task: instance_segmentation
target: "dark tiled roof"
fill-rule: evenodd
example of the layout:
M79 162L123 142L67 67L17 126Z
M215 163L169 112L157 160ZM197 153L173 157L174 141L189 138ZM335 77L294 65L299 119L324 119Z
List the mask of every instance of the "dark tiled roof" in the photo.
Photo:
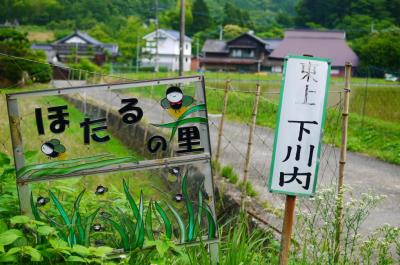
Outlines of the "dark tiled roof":
M344 66L347 61L351 62L354 66L358 66L358 57L354 52L347 44L345 38L345 32L341 31L326 31L304 30L289 30L285 32L285 37L275 50L271 53L270 58L282 59L289 55L299 55L308 54L317 57L328 58L332 61L332 66Z
M229 50L228 50L226 41L220 40L211 39L207 39L204 44L202 50L202 52L211 53L229 53Z
M267 51L268 49L271 53L274 50L281 44L282 40L283 39L264 39L265 43L266 41L267 47Z

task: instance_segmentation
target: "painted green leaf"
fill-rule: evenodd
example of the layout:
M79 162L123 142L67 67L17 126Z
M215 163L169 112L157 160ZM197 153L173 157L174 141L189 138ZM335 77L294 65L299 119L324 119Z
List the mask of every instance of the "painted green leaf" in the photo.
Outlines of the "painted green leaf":
M182 183L182 190L184 197L185 203L186 201L186 206L188 213L189 217L188 230L187 238L189 242L190 241L193 240L194 230L194 225L195 227L194 221L195 221L194 217L193 206L191 201L190 200L187 189L187 176L186 174L183 178Z
M160 215L164 223L165 229L165 234L167 238L167 239L171 239L172 233L172 226L171 222L168 217L167 215L160 205L155 201L154 203L157 211Z
M185 234L186 234L185 230L185 226L180 215L179 214L170 204L166 202L167 205L173 214L176 219L177 220L180 231L180 243L184 243L186 242L186 238Z
M65 210L62 205L57 198L50 189L49 192L49 193L52 200L60 214L65 224L68 228L70 235L69 242L70 246L76 244L76 239L73 227L72 228L71 222Z
M211 239L215 239L216 237L216 221L215 221L213 216L210 210L208 205L207 204L205 208L202 208L205 210L208 221L208 238Z
M99 212L100 208L97 208L93 213L88 216L86 222L85 226L84 243L85 246L89 246L90 242L90 232L92 225L93 222L96 217L98 212Z
M33 215L34 215L35 220L41 221L41 218L39 212L35 203L33 199L33 197L32 192L30 198L30 203Z
M143 202L143 194L141 190L140 194L139 211L139 218L138 218L136 227L135 232L135 247L143 248L144 238L144 233L145 235L144 226L143 213L144 209Z
M71 167L65 168L49 168L34 172L30 177L32 178L36 178L45 176L64 175L71 174L82 170L86 170L95 169L99 168L116 164L131 162L136 162L137 160L135 158L131 157L123 157L125 158L120 158L105 160L89 163L82 164Z
M157 127L167 128L171 128L173 129L171 134L170 141L171 141L176 132L177 128L182 125L189 123L206 123L208 122L207 118L199 117L192 117L181 120L177 120L176 122L161 124L152 124Z
M125 180L123 180L123 184L124 192L132 210L134 216L138 221L139 215L139 210L131 194L130 194L128 186Z
M121 237L123 249L127 251L130 250L129 239L129 238L126 232L119 224L112 220L108 218L103 218L108 222L116 229L120 236Z
M86 189L82 190L76 199L74 203L74 209L73 216L71 222L70 237L70 241L76 243L75 227L77 227L78 231L78 232L80 235L80 239L83 239L84 235L80 233L83 232L83 228L81 224L79 228L77 222L79 216L79 220L80 218L79 209L80 203L85 191L85 190Z
M108 154L100 154L93 156L74 159L61 161L57 161L43 164L33 165L28 165L23 167L17 171L17 177L20 178L24 177L25 175L31 171L35 170L39 170L52 167L70 164L82 162L85 162L96 161L103 157L107 157L112 155Z
M152 201L150 200L147 211L145 224L146 232L148 239L154 241L152 240L156 240L154 238L152 226Z

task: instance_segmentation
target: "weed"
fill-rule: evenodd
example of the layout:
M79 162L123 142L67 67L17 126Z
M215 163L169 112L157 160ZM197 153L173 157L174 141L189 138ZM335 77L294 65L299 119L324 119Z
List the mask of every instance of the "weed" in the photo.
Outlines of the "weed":
M243 181L242 180L239 184L239 186L241 189L245 189L246 194L251 197L256 197L258 195L256 191L254 189L252 183L248 181L246 183L246 187Z
M221 173L220 171L221 176L227 179L230 183L235 184L238 182L238 176L234 170L232 166L225 166L221 169Z

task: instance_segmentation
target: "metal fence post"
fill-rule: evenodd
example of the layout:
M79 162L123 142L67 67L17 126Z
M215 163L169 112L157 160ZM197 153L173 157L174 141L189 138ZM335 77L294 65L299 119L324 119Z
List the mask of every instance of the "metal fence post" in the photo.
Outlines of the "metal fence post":
M344 169L346 161L347 147L347 142L348 120L349 110L350 90L351 68L352 67L351 63L347 62L345 66L345 78L344 99L342 117L342 133L340 151L339 169L338 192L338 196L336 204L336 223L335 246L335 254L334 261L336 265L339 261L340 253L340 237L342 232L343 220L343 208L344 192L343 188L344 178Z
M254 133L256 125L256 123L258 108L259 100L260 96L261 88L260 84L256 84L256 96L253 109L252 116L252 124L251 122L249 133L248 144L245 161L243 184L241 198L241 204L244 209L244 200L246 192L246 188L248 179L249 165L251 157L251 150Z
M21 130L20 125L20 117L18 109L18 104L16 99L7 99L7 105L10 127L10 131L13 151L15 167L17 171L23 167L25 163L24 160L24 154L22 138ZM17 187L20 204L20 208L21 214L26 215L32 216L32 213L30 203L30 188L28 184L17 184Z
M228 94L230 89L231 83L230 85L230 80L227 80L225 85L224 94L224 101L223 105L222 114L218 130L218 136L216 153L215 160L217 164L219 163L219 159L220 155L221 144L223 129L225 116L227 108L228 98Z

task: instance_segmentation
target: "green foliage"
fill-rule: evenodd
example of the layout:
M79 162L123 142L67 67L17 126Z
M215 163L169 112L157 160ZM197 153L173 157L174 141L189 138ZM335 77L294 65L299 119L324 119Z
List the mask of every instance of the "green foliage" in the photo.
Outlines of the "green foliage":
M212 22L209 11L208 7L205 2L204 0L195 0L191 8L191 11L193 15L193 21L189 27L188 28L188 34L191 36L198 32L203 31L211 26Z
M251 197L256 197L258 195L256 191L255 191L251 182L247 181L246 184L242 181L239 183L239 187L243 190L245 191L246 195L250 196Z
M225 25L223 30L224 32L224 36L223 34L224 39L229 40L233 39L248 31L248 29L247 28L243 28L239 26L230 24L226 24L228 25Z
M230 183L235 184L238 182L238 176L234 170L232 166L225 166L221 169L221 171L220 173L222 177L227 178Z
M36 82L48 82L51 78L51 70L50 66L46 64L35 63L28 61L23 61L1 55L0 58L0 81L7 82L16 83L22 80L23 74L25 71L30 78L31 81ZM24 57L28 59L40 61L44 63L47 61L43 51L36 52L29 49L30 44L25 33L22 33L16 30L8 28L0 28L0 52L6 54L14 56Z
M345 188L346 198L350 198L345 205L343 215L343 233L339 259L338 264L398 264L399 258L394 251L399 246L400 232L399 228L385 225L377 229L371 233L362 235L360 232L360 226L366 219L371 211L377 207L386 197L380 196L369 193L362 194L360 199L351 198L351 191ZM296 264L332 264L335 256L335 242L336 224L335 219L336 213L337 191L336 187L332 187L325 189L320 189L311 201L312 205L307 207L308 210L301 212L296 223L295 238L297 242L301 242L293 253L293 259Z
M360 50L360 55L362 62L366 65L370 65L386 69L389 71L400 71L400 62L398 59L400 56L400 45L397 44L400 42L400 28L394 28L381 32L372 33L361 47Z

